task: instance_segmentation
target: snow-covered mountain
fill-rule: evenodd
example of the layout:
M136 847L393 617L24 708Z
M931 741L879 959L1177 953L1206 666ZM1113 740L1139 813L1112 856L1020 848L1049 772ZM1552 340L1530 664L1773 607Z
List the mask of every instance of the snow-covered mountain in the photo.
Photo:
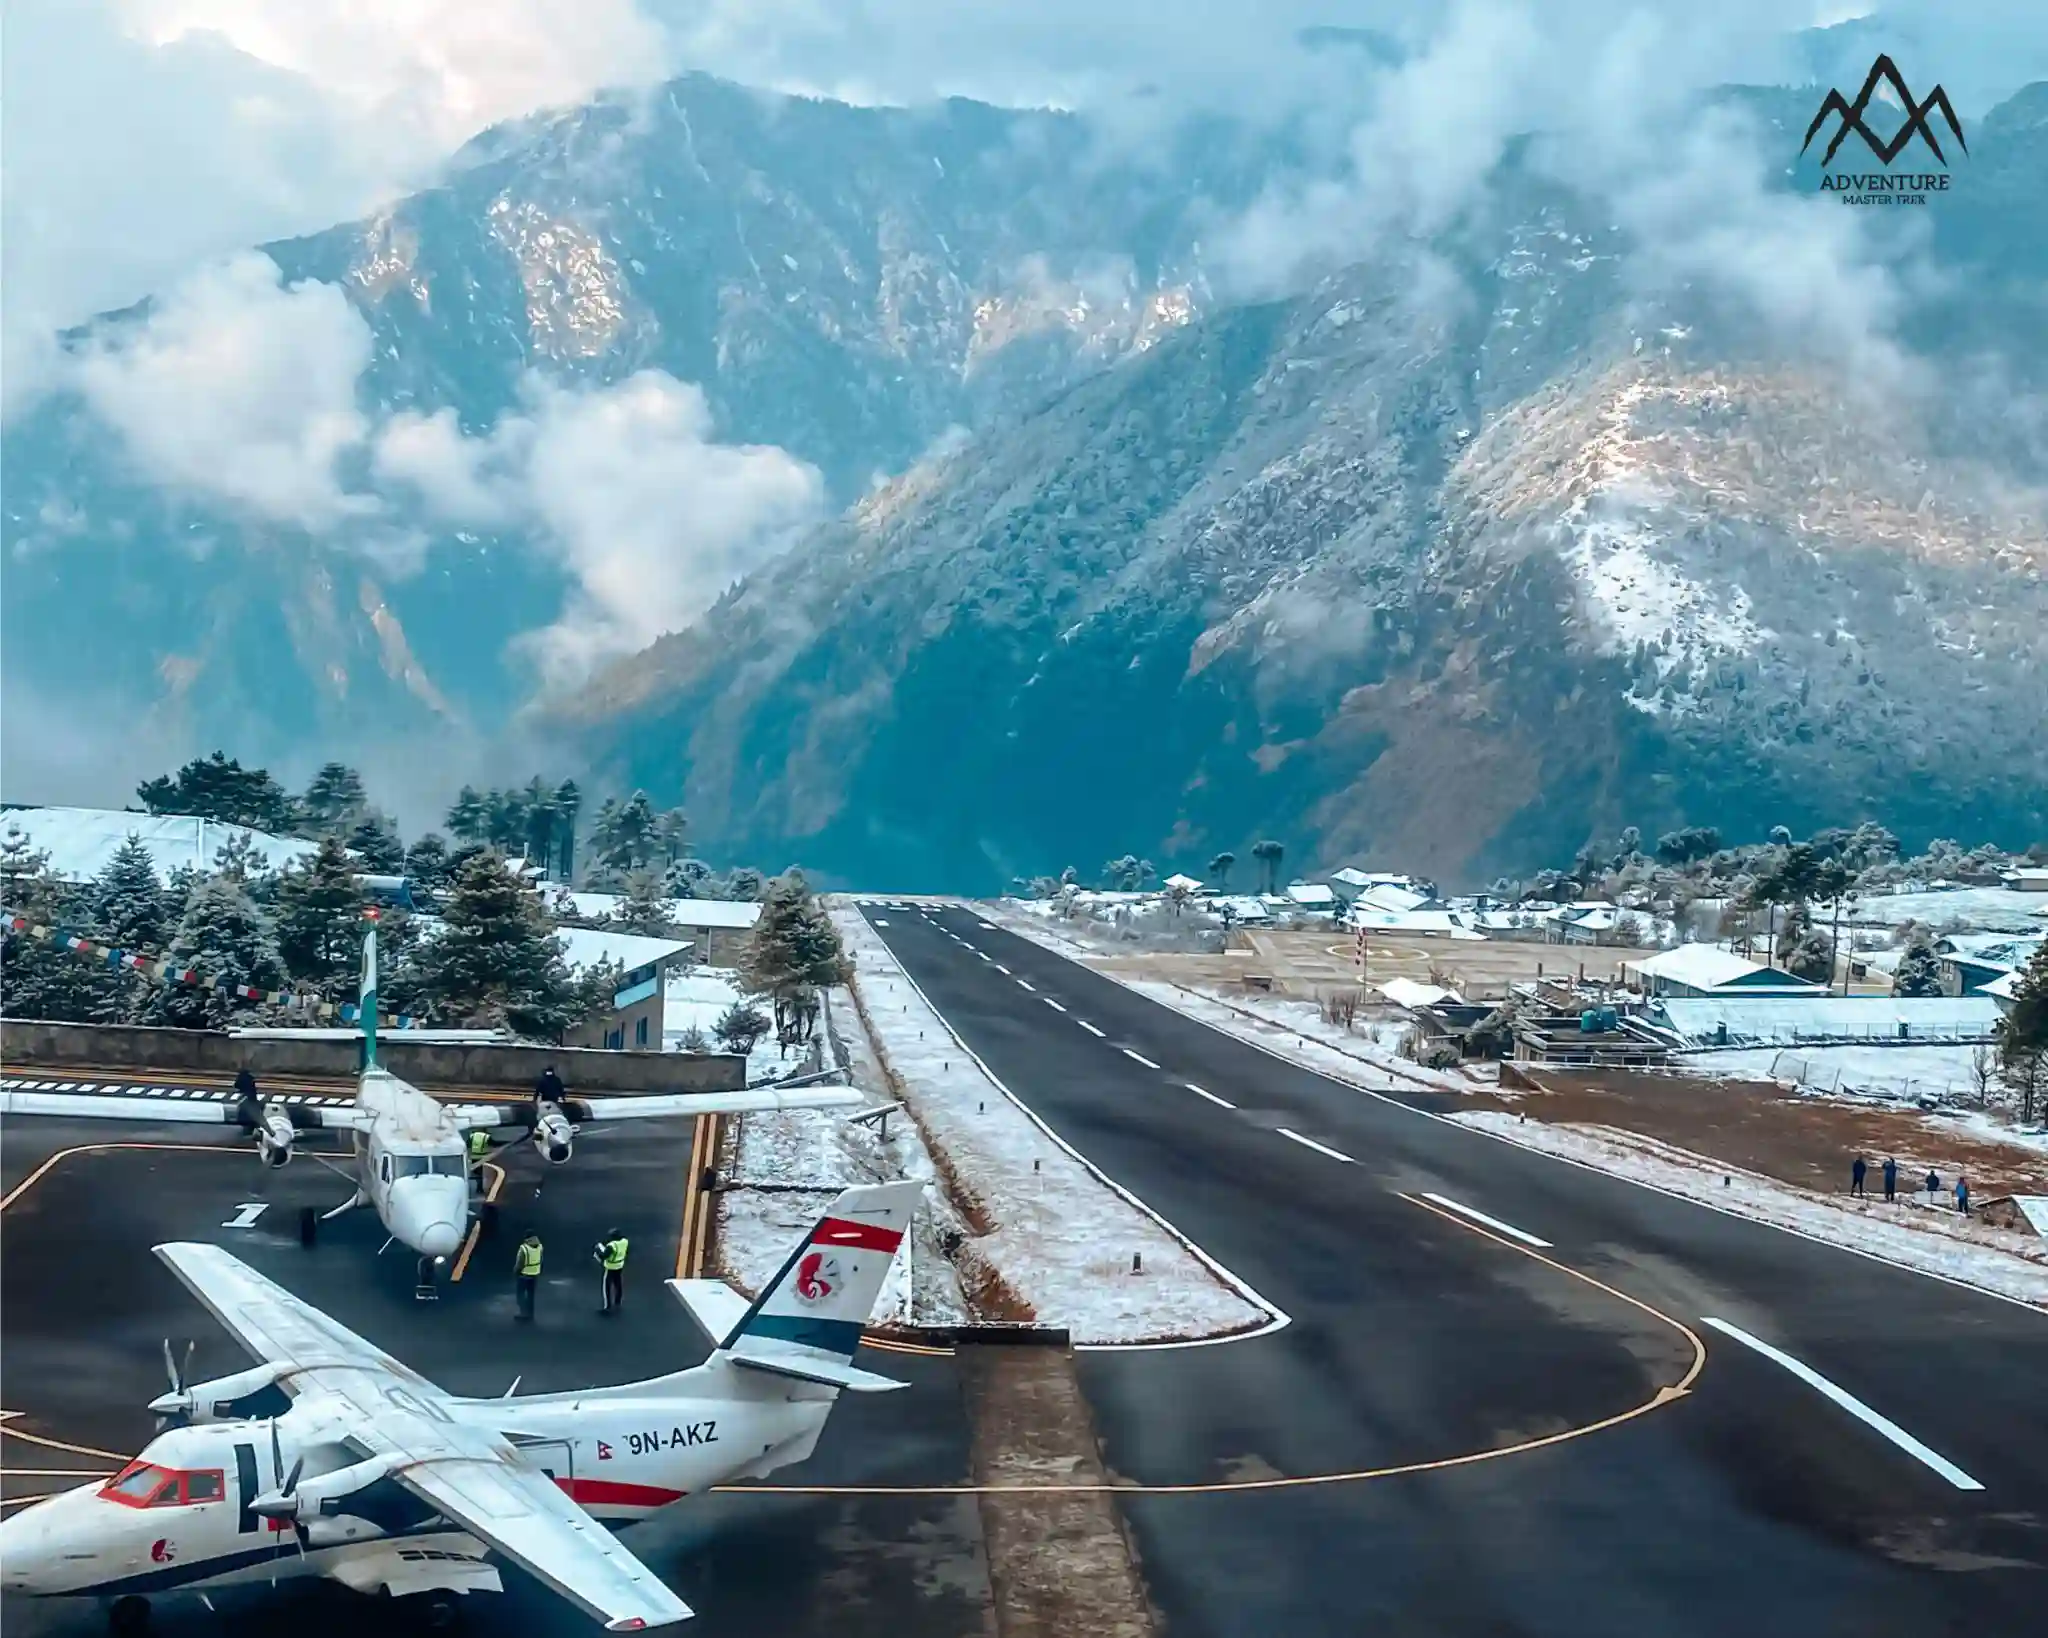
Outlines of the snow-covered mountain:
M1903 300L1854 346L1801 346L1797 329L1838 330L1828 296L1773 328L1727 300L1706 255L1768 282L1774 197L1816 182L1794 162L1810 94L1731 93L1786 155L1747 228L1718 244L1514 145L1456 221L1379 235L1304 296L1232 304L1214 248L1300 153L1217 122L1138 150L1100 143L1081 119L962 103L898 111L767 96L694 76L645 101L606 103L490 133L438 188L73 337L85 369L6 434L4 670L14 709L60 693L136 730L156 767L217 742L260 759L378 744L471 748L506 730L554 737L561 768L685 802L706 850L854 878L972 887L1131 849L1183 864L1275 834L1299 863L1356 855L1454 879L1523 865L1620 825L1888 822L1910 840L1947 832L2031 841L2048 828L2048 615L2040 419L2048 372L2048 86L2031 86L1973 128L1964 185L1895 228ZM173 414L193 308L263 317L332 374L251 391L229 424ZM325 407L275 426L274 402L311 396Z

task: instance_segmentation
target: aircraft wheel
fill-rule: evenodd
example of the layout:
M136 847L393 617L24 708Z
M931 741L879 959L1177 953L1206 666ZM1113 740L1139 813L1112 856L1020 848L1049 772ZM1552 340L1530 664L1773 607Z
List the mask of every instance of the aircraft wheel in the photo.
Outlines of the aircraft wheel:
M311 1247L315 1245L317 1237L319 1217L317 1209L311 1206L301 1207L299 1218L299 1236L302 1246Z
M133 1638L148 1631L151 1623L151 1610L147 1599L133 1595L124 1595L113 1602L109 1612L109 1631L124 1638Z
M429 1596L423 1607L424 1625L428 1631L443 1632L454 1631L461 1623L461 1613L454 1598L443 1596Z

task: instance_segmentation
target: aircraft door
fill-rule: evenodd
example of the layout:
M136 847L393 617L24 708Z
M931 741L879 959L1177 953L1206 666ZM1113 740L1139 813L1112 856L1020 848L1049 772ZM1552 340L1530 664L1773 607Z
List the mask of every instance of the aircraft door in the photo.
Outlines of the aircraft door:
M568 1441L539 1441L520 1444L521 1457L560 1483L573 1480L573 1445Z

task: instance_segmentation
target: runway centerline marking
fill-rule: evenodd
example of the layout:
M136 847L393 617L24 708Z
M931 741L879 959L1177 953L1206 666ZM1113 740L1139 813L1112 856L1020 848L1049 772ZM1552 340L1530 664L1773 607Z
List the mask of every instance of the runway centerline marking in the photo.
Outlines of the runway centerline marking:
M1857 1418L1961 1491L1981 1491L1985 1487L1958 1466L1944 1458L1902 1428L1801 1361L1724 1320L1708 1316L1700 1321L1768 1358Z
M1212 1103L1226 1109L1234 1109L1238 1106L1194 1083L1183 1083L1186 1088Z
M1049 997L1042 997L1047 1005L1062 1013L1066 1013L1068 1009L1063 1004L1057 1000Z
M1027 991L1033 993L1037 993L1034 986L1027 980L1017 977L1016 982Z
M1147 1068L1158 1070L1160 1065L1132 1049L1127 1047L1121 1049L1124 1055Z
M1307 1137L1289 1128L1279 1127L1277 1131L1280 1135L1328 1157L1347 1164L1356 1164L1355 1160L1350 1156Z
M997 971L1002 973L1006 976L1013 976L1008 968L1000 963L994 963Z
M1105 1038L1105 1031L1085 1020L1075 1020L1080 1026L1098 1038Z
M1469 1206L1434 1192L1422 1191L1422 1198L1464 1216L1537 1249L1552 1249L1552 1243Z

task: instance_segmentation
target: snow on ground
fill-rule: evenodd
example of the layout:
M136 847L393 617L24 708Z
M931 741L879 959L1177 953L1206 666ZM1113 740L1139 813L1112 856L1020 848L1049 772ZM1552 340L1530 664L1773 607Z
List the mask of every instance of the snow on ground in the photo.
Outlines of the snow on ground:
M684 1036L693 1026L703 1035L711 1051L721 1050L712 1035L717 1021L744 993L736 970L698 965L669 973L665 981L663 1005L663 1050L680 1052ZM747 1060L747 1084L757 1085L808 1069L802 1056L784 1052L771 1032L756 1043ZM764 1015L770 1011L765 1000L760 1003Z
M1751 1048L1680 1055L1690 1073L1726 1078L1787 1080L1827 1090L1862 1091L1903 1100L1933 1095L1955 1100L1977 1095L1971 1072L1973 1045L1851 1046L1810 1045L1782 1048Z
M911 984L886 946L855 910L835 906L832 914L855 968L855 987L866 1007L875 1045L913 1112L935 1157L951 1179L956 1202L975 1226L958 1258L972 1284L976 1260L1043 1324L1067 1327L1076 1342L1138 1342L1225 1334L1261 1324L1269 1315L1218 1277L1187 1245L1064 1148L981 1070Z
M2041 932L2048 917L2048 904L2040 894L2021 893L2002 888L1964 888L1861 897L1855 905L1854 924L1896 926L1911 920L1939 928L1958 921L1968 927L2019 933Z
M816 1110L740 1117L722 1160L728 1186L719 1195L714 1257L717 1270L751 1296L779 1268L790 1248L811 1227L838 1190L852 1184L916 1177L929 1183L911 1231L877 1300L872 1323L882 1325L952 1326L971 1317L945 1246L965 1229L946 1197L915 1125L899 1113L888 1118L886 1141L874 1125L852 1125L839 1110ZM823 1025L833 1062L849 1069L870 1108L894 1101L844 990L828 991Z
M1554 1125L1493 1111L1467 1111L1446 1117L1503 1138L1746 1216L2048 1307L2048 1244L1932 1209L1855 1205L1800 1190L1616 1128ZM1105 973L1136 992L1340 1081L1384 1089L1390 1074L1453 1091L1472 1091L1472 1085L1458 1077L1425 1070L1323 1023L1309 1003L1256 995L1226 999L1174 984ZM2018 1133L1987 1115L1960 1117L1986 1137L2048 1147L2048 1134ZM1005 917L1005 925L1050 947L1060 947L1040 926ZM1848 1048L1888 1059L1893 1052L1936 1049ZM1714 1053L1711 1062L1723 1067L1739 1054Z
M1573 1160L1695 1201L1801 1233L1833 1245L1873 1255L1922 1272L1941 1275L2038 1306L2048 1307L2048 1242L2012 1231L1994 1229L1950 1211L1902 1202L1895 1206L1815 1195L1750 1172L1735 1170L1690 1152L1612 1127L1551 1125L1496 1111L1467 1111L1446 1117L1528 1148Z

